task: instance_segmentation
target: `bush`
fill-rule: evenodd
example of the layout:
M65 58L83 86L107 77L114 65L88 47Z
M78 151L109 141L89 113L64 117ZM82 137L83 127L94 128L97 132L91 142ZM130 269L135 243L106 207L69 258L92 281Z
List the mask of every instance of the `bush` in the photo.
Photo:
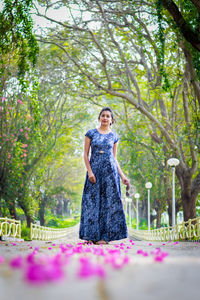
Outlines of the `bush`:
M21 229L21 238L25 240L26 241L30 241L31 240L30 235L30 228L27 227L25 221L23 224L22 222Z
M146 219L139 219L139 230L148 230L148 226L147 221ZM137 229L137 222L136 218L132 219L131 220L131 226L133 229ZM128 215L126 219L127 225L128 227L129 225L129 217ZM151 225L150 228L150 230L153 230L154 229Z
M80 222L80 216L76 216L75 218L69 218L63 219L61 216L60 218L53 215L50 215L46 216L46 225L44 225L48 227L63 228L67 228L73 226L74 226Z

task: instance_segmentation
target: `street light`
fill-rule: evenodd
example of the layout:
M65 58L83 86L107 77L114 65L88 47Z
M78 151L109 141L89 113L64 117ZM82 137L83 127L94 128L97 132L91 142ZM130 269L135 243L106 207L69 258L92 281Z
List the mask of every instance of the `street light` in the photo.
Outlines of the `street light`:
M150 190L152 187L152 183L151 182L147 182L145 185L146 189L147 187L148 193L148 229L150 232Z
M127 205L129 202L129 206L128 204L129 207L128 207L126 206L127 211L126 211L128 215L128 209L129 211L129 227L131 227L131 205L132 199L130 198L126 198L125 200Z
M138 200L140 196L140 194L138 193L135 194L136 202L136 212L137 226L137 231L138 229Z
M167 164L171 167L172 167L172 179L173 177L172 182L172 226L175 226L175 167L179 164L179 160L175 158L171 158L167 160Z

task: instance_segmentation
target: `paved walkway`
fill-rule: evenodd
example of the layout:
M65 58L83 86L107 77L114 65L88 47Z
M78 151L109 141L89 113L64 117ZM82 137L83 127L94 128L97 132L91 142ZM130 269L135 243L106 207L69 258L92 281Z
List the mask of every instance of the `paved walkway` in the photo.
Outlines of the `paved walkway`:
M33 247L40 247L38 255L48 254L49 255L54 255L60 251L59 244L70 244L77 248L77 243L82 242L78 238L78 227L76 226L73 232L64 239L57 240L52 242L44 242L38 241L18 243L14 245L10 242L0 242L0 255L5 258L5 262L0 265L0 299L3 300L55 300L59 299L106 300L124 300L128 299L147 300L153 300L188 299L195 300L200 298L200 243L196 244L192 242L166 243L164 246L162 242L152 242L152 245L145 241L133 241L135 244L130 243L130 238L118 241L114 241L107 245L101 247L106 251L119 249L123 254L129 257L129 263L120 269L114 269L110 267L109 263L103 263L107 275L104 279L96 276L85 278L78 278L75 276L78 266L79 260L81 253L77 253L72 257L70 263L65 267L66 274L63 280L57 282L53 282L38 286L32 285L24 281L21 270L13 270L9 265L10 260L15 256L21 255L25 256L33 251ZM163 253L169 253L162 262L155 261L155 255L151 253L159 250ZM96 256L96 261L100 263L104 257ZM84 257L91 256L91 253L84 253ZM138 250L142 251L143 255L137 253ZM100 248L101 246L94 245L95 248ZM123 241L124 245L120 246ZM52 246L55 242L56 246ZM51 246L51 250L47 249ZM82 246L87 248L88 246Z

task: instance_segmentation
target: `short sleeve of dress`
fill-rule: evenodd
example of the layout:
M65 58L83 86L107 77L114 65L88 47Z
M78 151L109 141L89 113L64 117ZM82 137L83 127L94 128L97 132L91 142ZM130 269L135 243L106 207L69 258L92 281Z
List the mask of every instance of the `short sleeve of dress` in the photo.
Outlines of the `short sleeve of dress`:
M114 143L118 142L119 140L119 135L116 133L115 132L114 139Z
M87 131L85 135L86 136L90 139L92 139L92 134L93 136L92 132L93 134L92 129L91 129Z

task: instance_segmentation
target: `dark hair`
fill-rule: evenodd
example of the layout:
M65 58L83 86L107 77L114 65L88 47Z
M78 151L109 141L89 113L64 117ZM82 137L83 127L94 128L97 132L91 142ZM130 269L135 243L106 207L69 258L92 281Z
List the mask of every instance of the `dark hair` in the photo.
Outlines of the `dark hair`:
M100 120L100 118L101 114L105 111L109 111L111 114L112 119L112 123L109 125L111 125L115 122L116 122L114 118L112 110L108 107L104 107L99 114L98 120Z

